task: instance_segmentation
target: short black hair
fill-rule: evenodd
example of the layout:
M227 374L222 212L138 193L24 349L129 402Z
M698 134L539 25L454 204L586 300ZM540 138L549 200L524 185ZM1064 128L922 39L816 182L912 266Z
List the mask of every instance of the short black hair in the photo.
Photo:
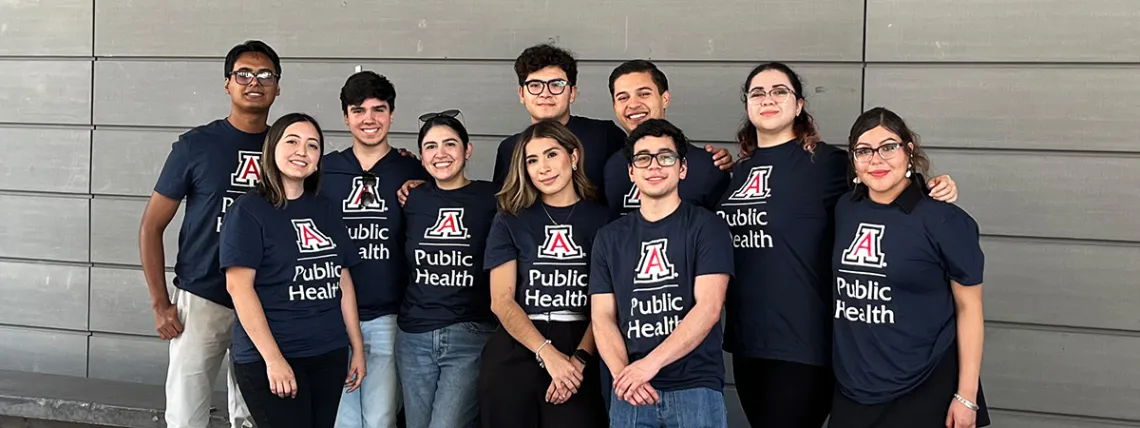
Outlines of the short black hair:
M267 44L258 40L248 40L231 48L226 57L224 64L224 77L228 78L233 70L234 65L241 55L247 53L255 53L267 56L271 61L275 69L275 73L279 76L281 75L281 68L280 59L277 53Z
M577 61L569 51L549 44L542 44L526 48L516 59L514 67L518 78L519 86L524 86L527 76L549 66L557 66L565 72L570 86L576 86L577 72Z
M390 111L395 112L396 88L387 78L372 71L360 71L348 77L340 93L340 99L343 113L347 115L349 106L363 104L367 99L374 98L387 102Z
M649 73L658 90L659 95L669 90L668 85L668 81L664 73L659 70L655 64L647 60L635 59L623 63L616 67L611 73L609 77L609 90L612 98L615 90L614 85L617 79L624 75L641 72Z
M632 163L632 159L636 142L647 136L660 137L670 137L674 143L674 149L680 159L685 159L688 147L688 139L679 128L664 119L650 119L637 126L627 138L624 146L623 151L628 163Z

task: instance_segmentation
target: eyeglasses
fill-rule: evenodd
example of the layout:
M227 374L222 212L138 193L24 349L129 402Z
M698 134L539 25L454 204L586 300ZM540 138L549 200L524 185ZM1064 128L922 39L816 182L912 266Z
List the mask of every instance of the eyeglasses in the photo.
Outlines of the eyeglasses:
M535 79L524 82L528 92L532 95L541 95L544 89L549 89L549 92L553 95L561 95L569 85L568 81L564 79L554 79L547 81L539 80Z
M883 160L888 160L894 157L903 144L895 142L897 143L888 143L876 148L863 147L855 148L852 153L856 161L863 163L867 163L871 161L875 153L878 153Z
M456 118L461 112L457 109L449 109L440 112L432 113L426 113L420 116L419 119L422 122L427 122L431 120L440 117Z
M277 80L280 76L278 74L268 70L262 70L255 73L251 70L247 68L243 68L238 70L227 73L226 77L228 78L233 77L236 82L241 85L247 85L251 83L255 77L261 86L271 86L276 84Z
M656 159L658 164L663 167L669 167L675 165L679 159L678 153L666 150L655 154L643 153L639 153L632 156L632 164L637 168L648 168L654 159Z
M378 184L378 177L369 171L365 171L362 177L362 182L363 186L361 192L361 204L366 207L378 203L378 200L375 194L376 188Z
M776 87L766 92L763 90L758 88L754 89L747 94L747 102L752 103L761 103L766 97L770 95L773 101L777 103L785 103L793 92L789 89L782 87Z

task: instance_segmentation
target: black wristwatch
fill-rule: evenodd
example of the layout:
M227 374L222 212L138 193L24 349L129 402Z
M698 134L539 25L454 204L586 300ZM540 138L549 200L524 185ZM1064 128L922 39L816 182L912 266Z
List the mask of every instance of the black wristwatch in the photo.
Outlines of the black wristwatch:
M588 361L592 356L590 353L582 349L578 349L573 353L572 357L576 359L584 365L588 365Z

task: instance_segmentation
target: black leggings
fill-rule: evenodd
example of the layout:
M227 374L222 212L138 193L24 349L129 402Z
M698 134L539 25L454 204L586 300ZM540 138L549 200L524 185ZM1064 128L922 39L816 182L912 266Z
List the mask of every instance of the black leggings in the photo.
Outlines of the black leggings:
M534 353L513 338L504 328L500 327L490 338L483 351L479 376L477 383L479 406L483 428L588 428L608 426L608 419L602 399L597 357L592 358L584 370L582 383L577 392L566 403L555 405L545 402L545 394L552 380L547 371L537 364ZM535 326L558 350L567 355L571 355L577 347L588 328L588 322L555 322L533 321Z
M348 347L318 356L286 359L294 374L297 386L296 398L281 398L271 392L269 384L266 365L263 361L243 364L234 364L234 373L242 394L256 425L260 428L314 428L333 428L348 371Z
M831 409L835 381L831 367L817 366L778 360L752 358L733 355L734 380L745 415L752 427L809 428L821 428Z

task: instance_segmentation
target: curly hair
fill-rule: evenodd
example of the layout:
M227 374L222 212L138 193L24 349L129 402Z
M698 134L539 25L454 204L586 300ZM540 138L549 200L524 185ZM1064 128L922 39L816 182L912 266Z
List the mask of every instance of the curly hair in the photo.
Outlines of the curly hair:
M568 82L572 86L576 86L577 72L577 62L572 53L564 49L548 44L542 44L526 48L516 60L514 66L518 79L519 86L524 86L527 77L531 74L550 66L556 66L560 68L566 73Z

